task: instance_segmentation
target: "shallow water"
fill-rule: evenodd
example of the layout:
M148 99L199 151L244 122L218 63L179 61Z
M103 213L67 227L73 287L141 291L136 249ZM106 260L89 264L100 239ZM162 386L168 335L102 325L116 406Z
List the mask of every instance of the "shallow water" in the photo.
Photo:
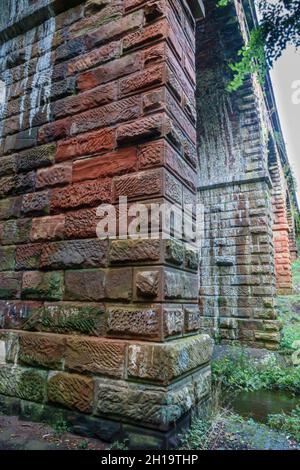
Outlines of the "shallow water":
M289 413L298 406L300 406L300 396L295 397L283 392L263 390L250 392L242 392L230 401L229 405L234 412L244 417L251 418L259 422L263 423L267 422L268 415L273 414L278 414L284 412Z

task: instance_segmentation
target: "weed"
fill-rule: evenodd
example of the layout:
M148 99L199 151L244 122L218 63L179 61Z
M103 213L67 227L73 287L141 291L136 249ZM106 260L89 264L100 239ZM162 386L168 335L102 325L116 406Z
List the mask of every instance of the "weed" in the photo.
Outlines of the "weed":
M53 425L54 434L59 437L60 437L64 434L70 431L70 428L68 424L65 420L61 419L58 419Z
M83 440L79 442L77 446L78 449L83 450L87 450L88 448L88 441L84 440Z
M279 431L283 432L296 441L300 443L300 408L299 406L289 414L283 413L279 414L269 415L268 420L268 425L272 428Z
M129 450L128 447L128 440L125 440L122 442L117 441L112 444L108 449L109 450Z

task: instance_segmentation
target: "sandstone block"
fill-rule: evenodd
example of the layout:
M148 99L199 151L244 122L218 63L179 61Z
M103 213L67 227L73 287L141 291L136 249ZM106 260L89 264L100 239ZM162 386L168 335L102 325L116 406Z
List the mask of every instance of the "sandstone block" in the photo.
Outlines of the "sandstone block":
M122 125L118 128L117 133L117 142L119 145L122 144L139 141L147 139L152 139L157 138L163 135L164 129L164 115L160 114L159 115L146 117L128 124Z
M163 20L157 22L145 28L141 28L134 32L126 36L123 41L123 48L125 51L133 49L152 41L159 40L165 38L168 32L169 27L167 22L164 18Z
M170 424L175 422L210 393L211 381L209 369L204 369L190 376L187 380L179 381L177 385L169 389L164 389L153 385L128 383L124 381L114 381L102 378L96 380L95 398L96 412L97 416L119 416L130 420L139 423L142 415L143 422L158 426L162 428L166 427Z
M63 274L59 272L51 272L31 271L27 271L29 272L24 272L22 282L22 298L29 299L57 300L61 300L63 295Z
M50 207L50 193L47 191L43 191L24 195L22 201L22 213L26 215L28 214L41 215L45 215L49 213Z
M204 364L208 363L211 357L213 347L213 343L211 339L208 335L198 335L193 337L177 340L171 342L166 344L130 344L128 348L128 373L129 377L168 384L177 377Z
M0 220L5 220L11 218L15 218L20 216L20 214L22 199L21 197L16 197L14 198L4 199L0 200Z
M96 231L97 225L100 220L96 213L98 209L85 209L72 212L67 212L65 215L65 238L81 239L82 238L96 238L97 234Z
M54 186L58 185L71 183L72 179L72 165L68 164L59 164L51 167L47 169L42 169L37 172L36 184L36 188L42 188L50 186Z
M21 399L40 403L44 402L46 395L46 388L47 372L35 369L19 367L8 365L0 365L0 393L6 395L20 398Z
M78 208L86 206L95 206L101 203L111 203L111 182L108 178L103 180L98 180L87 182L74 184L62 189L56 189L52 191L51 204L51 209L54 211L60 211L66 209Z
M107 270L105 278L105 297L110 300L120 300L126 301L130 300L132 296L132 292L133 274L132 269L128 268L118 268Z
M102 300L105 298L105 270L81 270L79 271L66 271L65 276L65 300L92 301L92 302Z
M65 223L65 219L64 215L59 215L55 216L38 218L33 219L31 228L30 237L30 241L46 241L55 240L63 238L64 234Z
M13 247L0 247L0 271L13 271L15 267L15 248Z
M130 263L143 262L159 262L161 255L161 247L160 240L146 240L141 239L137 240L112 240L110 247L109 258L111 263Z
M19 298L20 296L21 280L21 275L20 273L10 272L0 272L0 298L3 299Z
M16 165L15 156L8 156L6 157L1 157L1 163L0 172L0 176L4 176L12 174L14 174L16 170Z
M118 152L111 153L90 159L80 160L74 163L73 174L73 182L76 182L91 179L104 178L131 172L136 169L137 157L137 152L135 148L118 149Z
M139 295L143 297L157 297L159 290L159 281L160 279L158 271L141 271L136 274L136 279L135 279L137 290Z
M107 308L107 334L111 336L116 336L128 338L132 338L136 337L142 339L161 340L161 310L159 306L137 306L133 307L129 306L123 306L115 305Z
M114 183L115 187L115 197L125 196L130 199L137 198L141 199L142 198L153 196L161 196L163 193L163 173L161 169L144 172L140 172L132 175L128 175L116 178Z
M164 64L160 64L153 67L129 76L124 78L120 82L120 92L122 97L128 96L133 93L139 92L140 90L144 90L153 86L163 85L165 79L166 69Z
M141 96L135 96L123 100L111 103L107 105L92 109L73 117L69 134L74 135L100 128L101 127L108 127L123 122L130 121L139 117L141 113Z
M2 328L19 330L23 328L28 321L31 316L36 314L38 310L41 306L41 302L22 301L15 300L11 301L6 301L0 302L0 327Z
M122 34L130 32L140 28L141 24L143 24L143 11L136 11L114 22L110 22L104 25L95 32L88 35L86 42L88 48L90 49L94 47L102 44L122 35Z
M65 302L67 303L45 303L43 307L37 308L35 314L30 316L24 325L24 329L34 331L57 333L61 334L76 333L94 336L103 336L105 327L104 308L101 304L94 304L90 303L86 304Z
M93 403L93 394L94 386L93 381L91 378L79 375L56 372L50 374L48 382L48 400L53 403L64 406L70 409L74 409L84 413L89 413L92 411Z
M80 240L76 241L65 241L48 244L43 247L40 266L43 268L59 269L63 269L79 267L81 268L88 267L100 267L106 265L107 259L108 244L107 240Z
M166 269L164 276L164 294L166 299L174 299L197 300L198 298L198 276L193 274L186 273L176 270Z
M197 331L200 329L201 323L200 315L200 311L198 306L186 306L185 308L184 306L185 322L184 320L185 326L185 332L188 333L192 332Z
M136 53L129 55L125 56L112 62L101 66L91 71L84 72L78 76L77 81L77 88L80 92L88 90L104 84L135 72L141 70L143 63L143 57L142 53Z
M89 91L82 93L79 95L70 97L57 101L53 105L53 114L57 120L58 119L70 115L76 114L84 111L90 109L95 108L99 106L105 105L117 99L117 82L114 82L101 86ZM69 66L73 66L70 63Z
M115 142L115 129L101 129L96 131L83 134L79 136L64 140L58 142L56 154L56 161L59 162L71 159L75 157L92 155L98 153L102 153L110 151L114 148Z
M103 338L91 339L85 339L73 336L75 337L68 337L67 344L65 367L70 370L85 373L91 373L115 377L124 377L126 343L112 340L104 340Z
M120 42L115 41L98 48L97 48L72 60L68 62L67 67L67 74L70 75L76 74L98 66L113 59L117 59L120 55ZM102 89L106 90L109 88L104 88L105 84ZM104 104L100 102L99 104Z
M164 331L164 336L167 337L176 336L180 336L183 334L184 326L184 313L183 308L179 305L164 307L163 311Z
M17 167L18 171L27 171L51 165L54 161L54 157L56 148L56 144L49 144L41 146L32 148L32 149L21 152L15 155Z
M35 333L24 333L19 336L19 350L18 359L21 363L32 366L54 369L62 369L64 362L64 358L66 342L65 338L60 335L54 335Z
M3 224L2 234L0 230L0 238L3 245L11 245L15 243L26 243L28 240L31 227L31 219L20 219L18 220L9 220Z
M42 244L31 244L29 245L24 245L16 247L16 270L31 270L38 269L40 264L40 258L42 250Z

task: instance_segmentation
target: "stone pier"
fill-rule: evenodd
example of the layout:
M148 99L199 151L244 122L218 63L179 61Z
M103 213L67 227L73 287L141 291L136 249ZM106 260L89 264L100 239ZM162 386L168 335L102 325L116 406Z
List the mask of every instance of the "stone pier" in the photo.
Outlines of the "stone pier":
M247 42L249 29L253 28L256 20L251 0L243 2L236 0L223 8L217 7L215 0L206 0L206 16L198 22L197 33L196 68L197 72L198 154L199 165L198 180L199 201L203 204L205 213L204 230L200 270L200 307L202 315L202 327L224 344L244 344L249 346L276 349L280 340L280 327L276 312L276 294L289 294L292 290L291 261L297 257L295 230L292 210L299 211L295 194L295 188L285 148L271 82L268 75L263 88L254 75L249 77L237 91L230 92L227 87L232 78L228 64L238 59L237 53Z
M73 431L92 434L109 441L128 437L133 447L166 448L175 446L179 430L189 426L192 415L206 412L210 393L210 362L213 342L207 334L200 334L198 251L192 243L174 239L165 240L161 231L156 239L97 239L98 207L102 204L118 204L120 197L128 197L128 203L171 203L181 207L186 203L195 204L197 187L195 85L195 21L203 14L199 1L92 0L68 2L49 1L3 1L1 6L4 13L0 35L1 120L0 175L0 326L0 407L29 418L52 420L61 417L73 425Z

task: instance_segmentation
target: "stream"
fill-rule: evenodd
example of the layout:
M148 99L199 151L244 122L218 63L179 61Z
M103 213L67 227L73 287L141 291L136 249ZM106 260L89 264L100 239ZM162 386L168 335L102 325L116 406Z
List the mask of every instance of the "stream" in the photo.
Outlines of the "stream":
M281 412L289 413L298 406L300 406L300 396L293 396L286 393L278 391L260 390L261 391L243 392L240 393L228 403L231 409L236 413L246 418L252 418L256 421L262 423L266 423L269 415L283 413Z

